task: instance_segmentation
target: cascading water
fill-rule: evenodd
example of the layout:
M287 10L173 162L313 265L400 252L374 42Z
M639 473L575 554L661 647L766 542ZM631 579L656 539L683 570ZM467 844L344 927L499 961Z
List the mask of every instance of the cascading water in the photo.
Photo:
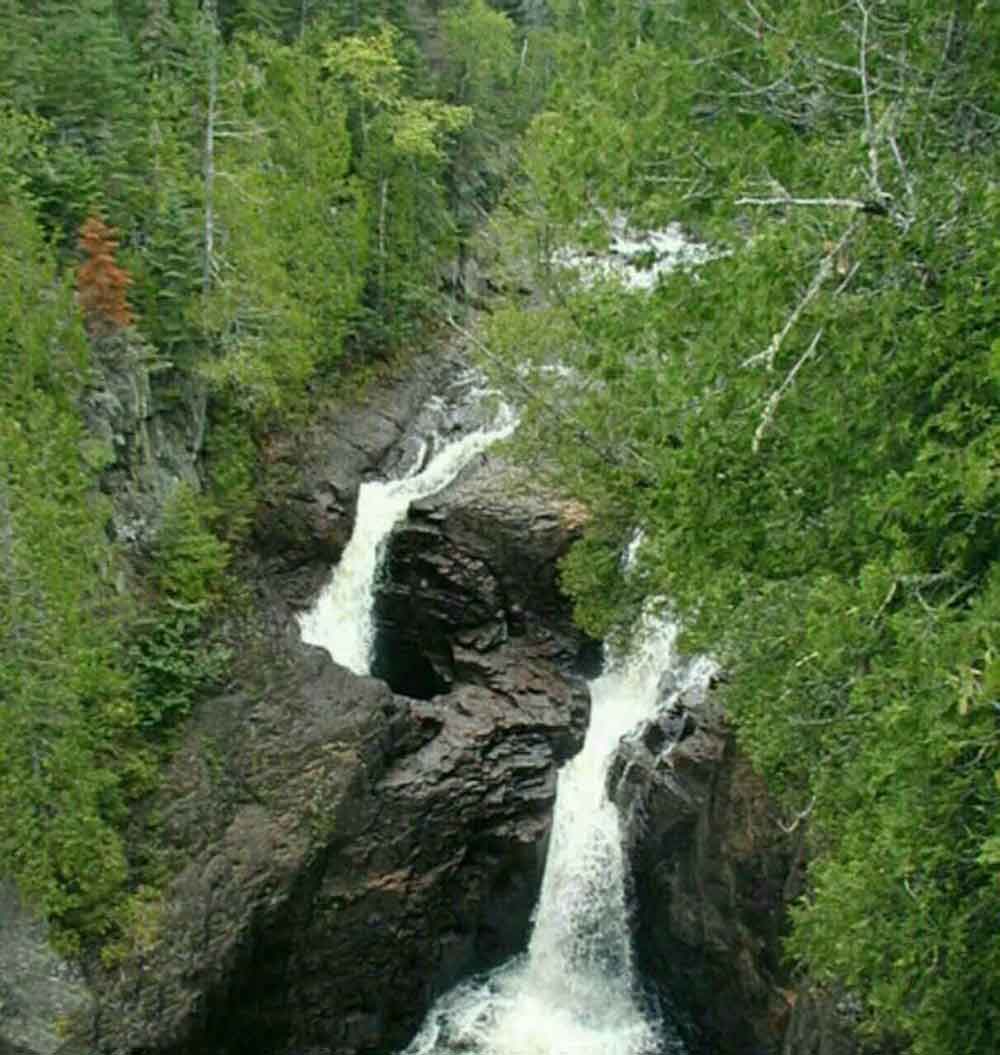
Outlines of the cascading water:
M708 679L714 667L704 659L684 666L673 651L677 628L668 621L646 623L638 645L628 657L612 657L604 674L591 683L591 718L583 749L560 773L547 863L528 953L494 972L460 985L440 998L404 1055L650 1055L683 1051L683 1045L641 1001L634 971L627 905L626 870L619 816L606 794L607 767L623 735L654 715L661 701L662 678L668 671L678 692ZM694 244L675 225L661 231L631 232L625 215L604 216L609 228L609 251L598 255L566 247L556 253L553 262L576 271L582 286L610 278L633 290L653 290L661 276L679 266L694 266L713 255L706 246ZM558 360L541 366L573 383L573 373ZM639 532L624 559L627 568L643 540Z
M590 724L582 751L560 771L548 858L528 953L495 971L457 986L437 1003L404 1055L656 1055L684 1050L665 1025L643 1005L634 971L626 896L626 868L618 812L605 794L608 765L621 737L657 711L663 674L671 670L680 685L709 676L704 664L682 668L674 653L675 625L665 622L648 625L639 645L629 656L611 658L604 673L590 684L592 704ZM299 619L303 640L324 647L335 660L358 674L369 674L374 633L374 588L384 544L413 501L435 494L449 484L475 457L516 428L516 414L503 405L492 423L441 446L434 431L419 452L409 473L396 480L366 483L360 487L354 532L330 581L313 608ZM483 398L480 388L470 398Z
M418 455L412 472L400 479L364 483L359 490L355 523L352 536L331 579L312 608L300 617L300 633L304 641L325 648L336 661L359 675L369 674L374 632L373 612L375 581L384 544L394 527L404 518L411 503L434 494L454 480L465 466L494 443L512 433L516 425L516 416L510 407L502 404L492 423L441 447L428 460L425 446Z
M592 717L583 748L561 771L546 869L528 954L488 975L460 985L438 1001L404 1055L644 1055L684 1049L639 998L633 964L626 898L626 871L618 813L604 792L609 761L622 736L657 711L663 672L680 667L673 648L677 627L665 621L650 627L630 656L611 660L605 673L591 683ZM707 677L711 669L704 663L680 669L680 688Z

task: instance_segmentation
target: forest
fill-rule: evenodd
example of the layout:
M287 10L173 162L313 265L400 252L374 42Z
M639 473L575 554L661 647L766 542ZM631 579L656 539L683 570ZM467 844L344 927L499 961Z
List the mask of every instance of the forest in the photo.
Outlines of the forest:
M809 892L796 907L786 953L804 974L857 995L870 1037L896 1037L917 1055L992 1053L1000 1027L1000 6L969 0L547 0L492 6L483 0L424 5L387 0L0 0L0 563L0 859L68 951L110 945L160 877L140 873L124 846L129 815L150 791L184 721L229 662L219 625L239 594L233 569L249 538L270 431L305 421L322 395L359 386L390 358L470 327L485 370L524 407L518 450L591 512L588 529L561 569L579 624L597 638L627 640L653 597L681 616L687 649L712 653L726 670L725 705L745 749L810 845ZM158 401L196 390L207 403L201 488L178 486L152 542L137 554L108 533L108 500L99 483L114 453L88 433L81 407L97 369L130 359L149 363ZM620 221L639 232L677 225L698 256L640 290L573 264L604 253ZM620 554L640 531L635 563L626 574ZM469 261L489 280L471 291Z

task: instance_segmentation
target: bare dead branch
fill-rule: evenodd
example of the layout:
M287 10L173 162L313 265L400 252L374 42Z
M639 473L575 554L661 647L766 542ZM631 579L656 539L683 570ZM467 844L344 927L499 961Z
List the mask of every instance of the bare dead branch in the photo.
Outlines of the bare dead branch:
M743 361L741 365L744 369L764 363L769 371L773 366L774 360L783 343L809 304L815 297L833 269L836 259L858 229L860 218L856 216L835 244L822 259L807 290L789 315L781 330L775 334L767 348Z
M769 22L751 0L744 0L746 6L757 19L760 26L772 32L777 31L773 23Z
M916 213L916 202L913 182L901 153L898 143L894 135L889 135L887 139L895 161L900 172L906 195L907 202L911 215Z
M785 833L789 835L794 833L804 821L808 819L816 803L816 798L814 795L807 806L795 816L791 822L787 825L780 820L777 820L778 827Z
M872 114L871 95L871 88L868 75L868 47L870 12L862 0L854 0L861 13L862 17L859 45L858 70L860 76L869 162L869 179L872 191L880 200L886 197L880 183L878 149L878 136Z
M781 400L794 382L796 376L804 364L812 357L815 352L823 333L821 326L816 332L810 344L791 369L780 386L772 393L768 400L753 438L752 449L755 454L759 451L759 447L766 432L771 425L777 408Z
M734 57L743 54L748 49L744 48L734 48L722 52L718 52L688 61L688 65L692 67L696 67L707 64L715 65L725 59Z
M735 205L817 207L846 208L868 213L883 214L887 209L880 203L853 198L823 197L800 197L782 196L760 197L746 196L735 200Z
M758 31L755 27L749 25L727 11L723 11L723 16L731 23L756 41L760 39Z
M745 98L763 95L771 95L783 89L786 94L793 93L794 89L787 76L783 76L766 85L755 85L748 79L731 71L723 71L744 86L742 90L736 91L728 91L714 90L708 93L713 98Z
M835 296L844 292L856 274L860 267L860 261L855 261L845 277L835 292Z

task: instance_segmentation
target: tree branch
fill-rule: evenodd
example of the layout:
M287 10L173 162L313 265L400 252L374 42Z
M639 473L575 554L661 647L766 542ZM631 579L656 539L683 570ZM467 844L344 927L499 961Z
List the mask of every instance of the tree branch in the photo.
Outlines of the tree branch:
M816 803L816 796L814 795L806 807L795 816L790 824L787 825L780 820L776 818L778 826L784 833L789 835L794 833L799 827L810 815Z
M809 304L814 298L832 271L835 260L859 227L859 218L855 217L836 243L823 258L807 290L790 314L781 330L775 334L767 348L743 361L740 367L747 368L763 362L768 370L772 369L775 358L783 343Z
M797 374L801 368L813 355L823 334L822 326L815 334L807 349L791 369L780 386L773 392L769 398L753 438L752 449L754 453L758 453L761 442L767 430L773 422L774 415L781 400L794 381Z
M202 288L203 295L207 296L211 289L214 272L214 238L215 234L214 215L215 149L218 85L218 26L216 0L206 0L203 13L208 37L208 75L203 172L205 205L204 210L203 241L204 256L203 261Z
M901 176L905 190L907 202L911 212L915 214L916 208L914 186L896 139L894 135L889 135L887 139Z
M872 190L878 200L882 200L888 197L881 187L879 172L878 145L878 132L873 119L871 101L871 89L868 73L868 41L870 14L866 5L860 0L854 0L862 15L859 49L858 71L861 83L869 161L869 178Z
M845 208L876 215L885 215L887 211L885 205L880 202L850 198L826 197L796 197L786 196L756 197L746 196L735 200L734 205L774 206L781 205L787 206Z

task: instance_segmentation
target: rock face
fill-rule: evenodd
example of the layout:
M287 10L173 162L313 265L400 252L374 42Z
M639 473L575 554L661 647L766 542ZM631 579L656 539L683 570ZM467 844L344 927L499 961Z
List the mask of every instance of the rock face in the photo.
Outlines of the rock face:
M82 412L90 434L88 457L102 472L102 487L111 497L111 528L116 539L127 547L147 544L156 533L167 500L181 481L199 490L198 464L205 428L207 394L205 389L187 380L181 387L167 383L153 384L154 351L130 333L101 338L93 347L94 382L84 396Z
M175 761L162 821L168 841L189 861L170 887L156 936L109 977L91 1042L101 1051L201 1053L381 1052L405 1042L433 997L463 973L508 956L525 940L554 793L555 767L580 743L587 702L543 661L522 665L517 683L464 687L427 703L394 696L384 684L339 669L320 651L306 647L256 702L239 696L217 701L201 716Z
M359 485L371 476L398 473L419 458L419 437L428 427L427 417L446 402L438 395L468 385L469 370L455 354L449 353L420 356L371 386L361 398L326 406L307 427L294 433L272 434L267 445L267 456L281 481L280 494L258 508L254 532L257 551L264 559L269 575L279 583L286 598L301 605L307 604L351 537ZM439 424L443 429L462 425L445 413Z
M8 882L0 882L0 1055L53 1055L64 1041L60 1031L61 1023L75 1016L86 1021L90 1015L92 998L79 969L61 958L48 944L47 927L22 905L16 889Z
M561 504L520 488L509 498L511 474L490 471L489 485L472 475L418 512L393 543L385 595L399 646L418 641L400 632L407 619L434 630L426 664L440 662L442 675L429 692L411 680L358 678L296 639L293 608L326 571L320 557L336 552L361 478L377 464L405 467L421 454L406 417L425 413L412 378L401 395L376 397L409 411L330 423L330 461L314 471L313 483L259 521L263 637L257 654L243 655L236 689L199 707L152 812L158 819L164 853L176 874L160 904L151 905L120 964L92 967L100 1002L92 1023L80 1022L73 1051L178 1055L374 1055L398 1049L412 1036L433 999L465 974L497 964L524 946L540 881L558 768L582 743L589 703L584 681L570 669L584 648L556 586L551 560L568 546L580 523ZM436 436L475 424L445 403L429 405ZM388 658L397 673L406 663Z
M425 698L463 681L488 682L498 646L509 640L527 641L563 668L590 674L599 662L599 649L572 626L569 609L557 583L558 561L578 534L586 516L580 506L539 492L526 473L491 455L484 455L476 467L440 494L412 505L408 521L392 536L386 560L386 576L377 596L376 613L378 632L374 670L399 691Z
M634 881L638 959L641 971L690 1014L697 1030L691 1047L718 1055L853 1055L858 1049L850 1003L793 980L781 957L781 941L787 930L789 904L803 889L804 851L802 827L782 826L764 785L735 744L712 689L672 700L659 718L646 724L621 745L608 777L612 797L624 814Z

